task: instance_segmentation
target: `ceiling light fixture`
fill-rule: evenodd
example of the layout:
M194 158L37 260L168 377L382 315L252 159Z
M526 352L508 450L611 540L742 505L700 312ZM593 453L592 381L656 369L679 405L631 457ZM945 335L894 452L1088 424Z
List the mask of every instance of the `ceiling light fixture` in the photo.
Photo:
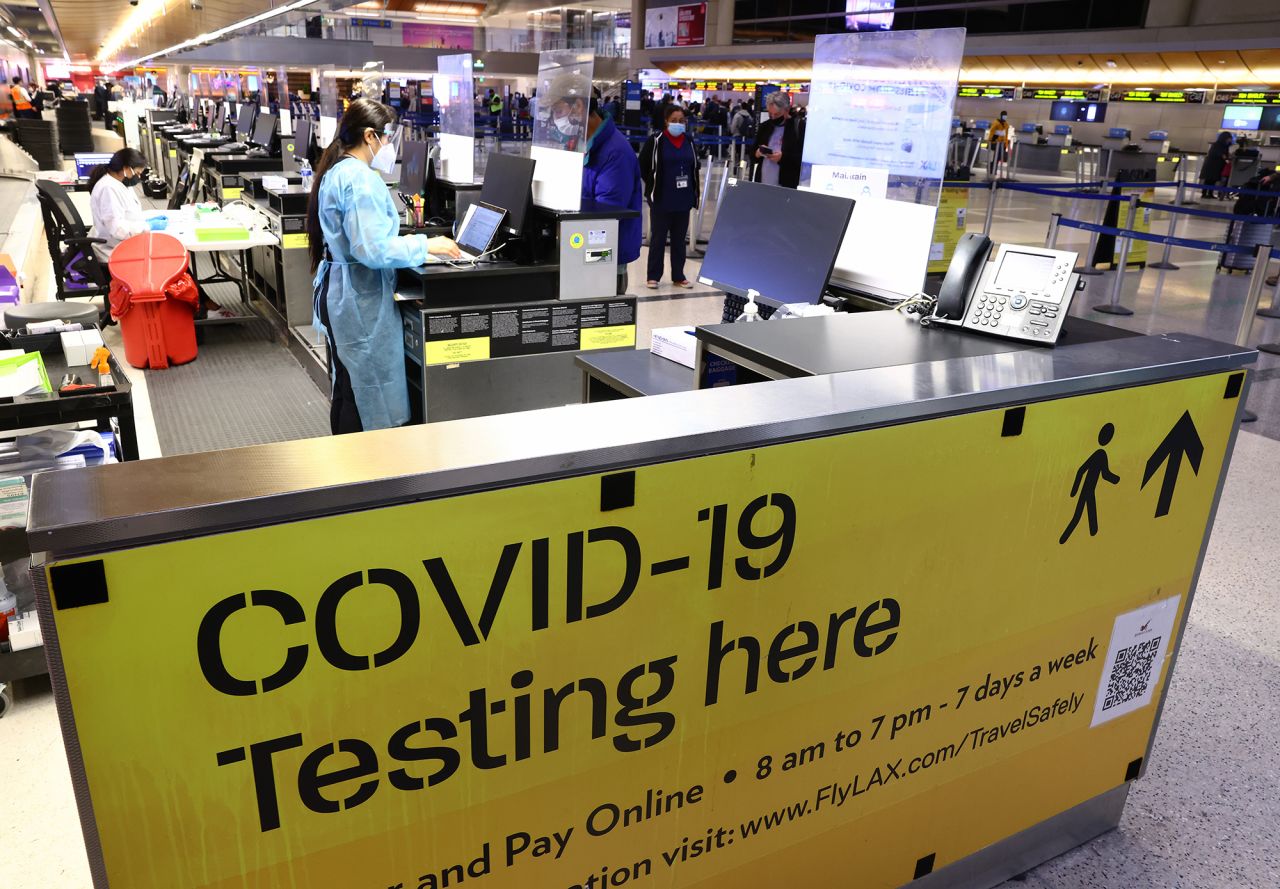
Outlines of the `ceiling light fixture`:
M22 38L23 36L22 32L10 25L5 26L9 32L18 38Z

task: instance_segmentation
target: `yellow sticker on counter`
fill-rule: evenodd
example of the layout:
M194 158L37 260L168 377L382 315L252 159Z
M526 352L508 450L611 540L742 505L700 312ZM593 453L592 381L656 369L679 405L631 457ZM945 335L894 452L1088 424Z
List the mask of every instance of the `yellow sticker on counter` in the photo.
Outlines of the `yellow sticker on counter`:
M458 363L481 360L487 360L490 356L490 341L488 336L471 337L429 342L425 343L425 360L427 365L434 365Z
M579 249L584 245L584 237L582 233L578 232L575 232L570 235L569 241L572 248Z
M48 606L75 726L97 834L104 884L135 889L478 887L493 889L819 887L896 888L1122 785L1142 767L1234 427L1242 374L1221 373L752 448L547 481L516 479L502 488L148 545L51 564ZM887 468L934 465L941 453L954 473L889 472ZM933 545L921 546L921 517L933 517ZM146 645L120 644L121 628Z
M239 198L243 190L243 187L224 187L222 190L222 200L233 200Z
M580 331L580 349L587 350L609 348L634 347L636 339L636 330L635 325L619 325L606 327L585 328Z
M305 232L301 233L291 233L283 234L281 240L283 249L305 248L309 246L308 235Z
M176 158L178 155L178 151L175 149L170 149L168 153L170 158Z

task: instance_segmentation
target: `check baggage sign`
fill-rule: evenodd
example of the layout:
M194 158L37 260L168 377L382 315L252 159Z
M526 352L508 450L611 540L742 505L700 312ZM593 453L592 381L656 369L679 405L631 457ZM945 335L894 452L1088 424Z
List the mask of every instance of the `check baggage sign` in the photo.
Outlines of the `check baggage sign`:
M86 784L101 848L100 886L150 887L531 887L825 885L839 875L862 887L899 886L1125 783L1141 772L1236 418L1240 375L1219 374L923 421L120 550L49 565L50 602Z

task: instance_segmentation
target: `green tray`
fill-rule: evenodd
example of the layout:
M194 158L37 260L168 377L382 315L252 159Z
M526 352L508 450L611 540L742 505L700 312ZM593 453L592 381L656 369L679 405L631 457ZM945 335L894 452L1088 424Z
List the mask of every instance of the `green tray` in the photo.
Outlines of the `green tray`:
M249 240L250 234L248 229L237 227L198 227L195 232L197 240L201 242L243 240Z

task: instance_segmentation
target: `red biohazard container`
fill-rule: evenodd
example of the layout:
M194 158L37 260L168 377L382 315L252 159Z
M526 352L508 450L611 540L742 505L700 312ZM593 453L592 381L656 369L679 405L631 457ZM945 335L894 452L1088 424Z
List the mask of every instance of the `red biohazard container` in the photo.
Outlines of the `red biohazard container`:
M124 240L113 251L109 263L112 278L110 296L111 314L120 324L126 360L132 367L158 369L191 361L197 354L194 318L198 303L197 288L187 271L188 259L186 250L175 237L159 232L146 232Z

